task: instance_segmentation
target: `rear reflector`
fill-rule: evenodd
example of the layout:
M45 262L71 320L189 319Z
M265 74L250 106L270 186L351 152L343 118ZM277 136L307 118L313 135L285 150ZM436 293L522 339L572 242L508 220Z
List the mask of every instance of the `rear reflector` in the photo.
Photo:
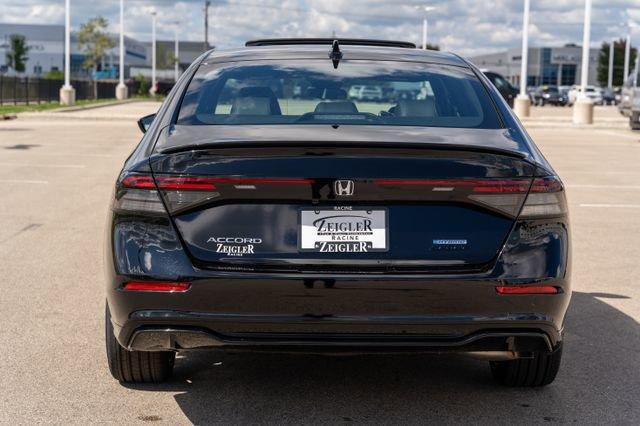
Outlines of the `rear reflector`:
M512 285L510 286L496 286L496 291L500 294L556 294L559 292L557 287L553 286L527 285Z
M190 283L178 282L164 282L142 281L132 281L124 284L123 289L126 291L158 292L167 292L171 293L176 292L186 292L190 287Z

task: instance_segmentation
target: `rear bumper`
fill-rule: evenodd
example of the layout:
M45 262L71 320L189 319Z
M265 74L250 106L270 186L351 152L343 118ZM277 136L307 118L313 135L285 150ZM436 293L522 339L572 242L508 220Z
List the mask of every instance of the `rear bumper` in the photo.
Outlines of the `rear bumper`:
M133 350L183 350L221 348L227 350L329 352L486 352L495 351L519 354L552 349L561 341L564 316L570 295L562 282L554 281L564 290L561 294L541 295L500 295L495 292L495 282L488 280L475 281L408 279L399 280L343 279L331 280L331 285L308 286L303 279L266 279L225 278L196 281L187 293L160 293L126 292L118 288L109 291L109 302L115 334L121 345Z
M448 275L309 272L272 272L214 271L195 268L170 227L162 223L115 222L107 252L107 299L116 337L122 346L139 350L215 348L257 350L352 351L380 352L395 351L504 351L520 344L519 352L555 347L561 340L565 316L571 296L568 225L564 217L556 220L532 221L517 225L507 240L493 269L485 273ZM189 281L191 288L185 293L163 293L122 291L124 282L139 279ZM557 294L522 295L496 293L496 285L533 284L552 285L562 290ZM532 332L536 344L523 346Z
M351 354L408 352L413 353L444 353L451 352L466 353L481 357L496 359L507 359L527 356L535 352L550 351L555 347L548 335L539 330L514 329L510 330L487 330L460 337L424 335L409 336L399 335L336 334L272 333L239 333L222 335L203 328L148 326L134 330L126 347L130 350L146 351L212 349L222 349L230 351L248 351Z

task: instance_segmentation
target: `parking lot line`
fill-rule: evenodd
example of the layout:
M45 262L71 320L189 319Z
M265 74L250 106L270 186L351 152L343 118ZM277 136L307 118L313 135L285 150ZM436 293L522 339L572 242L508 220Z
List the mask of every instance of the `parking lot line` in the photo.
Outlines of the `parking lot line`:
M581 204L578 206L582 207L603 208L640 208L640 204Z
M638 134L631 134L613 131L597 131L595 132L603 135L607 135L619 137L633 140L638 141L640 141L640 135Z
M60 164L44 164L22 163L14 163L6 162L4 163L0 163L0 166L28 167L33 168L86 168L86 165Z
M578 188L601 189L620 189L635 190L640 189L640 185L606 185L584 184L568 184L566 188Z
M28 180L8 179L0 179L0 183L4 183L31 184L49 184L49 182L48 181L38 180Z

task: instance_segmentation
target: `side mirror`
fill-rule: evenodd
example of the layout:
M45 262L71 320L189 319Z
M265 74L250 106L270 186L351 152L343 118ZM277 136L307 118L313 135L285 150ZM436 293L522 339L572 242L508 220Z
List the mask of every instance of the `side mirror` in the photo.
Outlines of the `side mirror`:
M153 122L156 116L156 114L155 113L143 117L138 120L137 123L140 130L145 134Z

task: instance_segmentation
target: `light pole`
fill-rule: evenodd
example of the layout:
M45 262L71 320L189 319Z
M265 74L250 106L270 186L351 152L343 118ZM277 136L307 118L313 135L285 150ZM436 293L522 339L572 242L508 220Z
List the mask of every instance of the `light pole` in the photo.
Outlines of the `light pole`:
M586 90L588 82L590 45L590 36L591 18L592 0L585 0L585 10L583 36L581 71L581 82L580 93L574 105L573 114L573 124L593 124L593 116L594 104L586 95Z
M433 6L416 6L416 10L417 9L424 11L423 23L422 32L422 48L427 51L428 22L427 15L427 13L430 11L434 10L436 8Z
M624 63L623 74L623 85L629 75L630 50L631 44L631 37L629 33L626 38L625 49Z
M70 0L65 0L65 44L64 67L64 84L61 88L59 94L61 104L66 105L75 105L75 89L71 86L70 79L70 48L71 50L70 34L71 30L70 25Z
M640 68L640 54L637 54L636 57L634 70L633 75L633 87L637 87L639 82L638 80Z
M155 97L156 91L156 10L151 13L152 17L152 68L151 83L150 94Z
M615 43L615 39L614 38L611 42L609 52L608 74L608 88L612 90L613 84L613 75L614 53L615 49L614 47Z
M179 21L175 22L174 46L174 78L175 82L177 82L179 77L179 44L178 35Z
M530 110L531 102L529 97L526 92L528 76L528 36L530 13L530 0L524 0L523 22L522 37L521 67L520 84L520 94L515 98L514 109L518 117L528 117L530 114Z
M428 21L425 13L425 17L423 19L422 41L423 49L426 50L427 50L427 43L428 25Z
M120 0L120 23L119 46L119 82L116 88L116 99L121 100L128 98L128 89L124 82L124 64L125 58L124 35L124 0Z
M206 2L205 0L204 13L204 47L203 51L205 51L209 50L209 43L208 39L209 33L209 8L211 4L211 1L207 0Z

